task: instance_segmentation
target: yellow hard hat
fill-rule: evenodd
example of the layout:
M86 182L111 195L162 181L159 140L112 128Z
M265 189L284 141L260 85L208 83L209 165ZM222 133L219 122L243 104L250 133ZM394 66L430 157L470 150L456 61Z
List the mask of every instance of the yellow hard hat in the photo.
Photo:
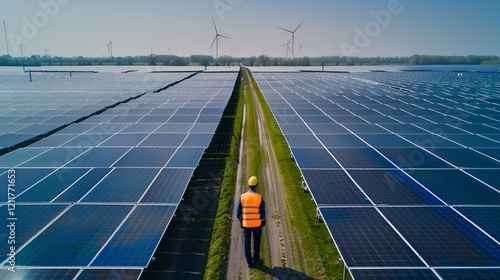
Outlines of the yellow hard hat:
M252 187L257 186L258 182L258 180L256 176L251 176L248 181L248 186Z

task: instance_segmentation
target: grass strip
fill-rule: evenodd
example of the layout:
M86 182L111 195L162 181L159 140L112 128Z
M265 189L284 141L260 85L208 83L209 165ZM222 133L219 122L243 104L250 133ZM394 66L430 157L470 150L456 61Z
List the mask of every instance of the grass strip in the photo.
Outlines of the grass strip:
M301 190L302 176L296 162L292 159L290 150L286 141L261 91L253 77L249 77L254 86L263 109L267 125L278 162L279 170L283 180L283 186L281 186L284 191L286 203L286 212L284 216L287 220L289 237L292 243L292 251L294 255L294 264L310 276L316 279L342 279L343 271L343 263L339 262L340 255L324 223L320 221L316 218L316 211L317 207L310 194L305 193Z
M231 114L224 114L223 118L234 118L233 136L231 140L230 155L226 157L225 168L220 191L220 196L209 249L207 265L205 270L204 279L225 279L227 271L228 259L231 240L232 206L235 190L239 157L239 149L241 137L243 114L243 87L241 81L241 69L235 85L233 95L236 94L238 99L236 112Z

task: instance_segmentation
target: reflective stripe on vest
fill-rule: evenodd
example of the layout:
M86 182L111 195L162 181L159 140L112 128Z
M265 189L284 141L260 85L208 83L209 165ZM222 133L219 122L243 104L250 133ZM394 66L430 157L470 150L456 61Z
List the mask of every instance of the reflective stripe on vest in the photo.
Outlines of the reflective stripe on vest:
M262 199L261 195L257 193L253 192L248 192L241 195L242 213L242 226L246 228L253 228L260 227L261 225L260 210L260 206Z

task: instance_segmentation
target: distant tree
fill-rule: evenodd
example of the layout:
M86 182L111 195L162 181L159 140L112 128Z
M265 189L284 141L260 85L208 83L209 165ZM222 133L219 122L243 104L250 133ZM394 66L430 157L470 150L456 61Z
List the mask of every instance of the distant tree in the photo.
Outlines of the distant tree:
M170 62L169 65L172 66L186 66L190 63L188 61L181 57L175 56L174 57Z

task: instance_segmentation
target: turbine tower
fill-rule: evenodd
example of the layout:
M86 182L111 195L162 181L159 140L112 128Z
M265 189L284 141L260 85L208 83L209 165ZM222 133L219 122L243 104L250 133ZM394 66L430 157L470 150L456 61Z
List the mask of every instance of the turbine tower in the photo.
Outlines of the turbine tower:
M218 32L214 19L212 18L213 23L216 35L215 35L214 39L211 44L210 47L211 49L214 43L216 44L216 62L218 62L218 57L219 57L218 53L220 37L226 38L228 39L232 39L228 37L218 33Z
M113 53L112 46L112 42L111 40L108 44L108 58L109 56L112 60L113 58Z
M292 53L292 61L294 58L294 47L295 37L295 33L300 27L304 22L306 20L303 20L293 31L280 27L278 27L278 28L290 33L291 33L291 37Z

